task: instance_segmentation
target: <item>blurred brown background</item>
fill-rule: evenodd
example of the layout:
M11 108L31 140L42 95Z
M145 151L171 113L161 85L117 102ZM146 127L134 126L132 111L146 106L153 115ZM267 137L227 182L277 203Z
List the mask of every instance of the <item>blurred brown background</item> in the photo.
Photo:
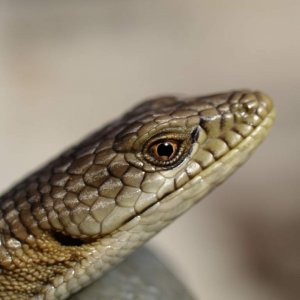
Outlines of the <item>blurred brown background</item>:
M165 0L157 1L135 0L91 1L32 1L2 0L0 12L0 139L1 191L51 157L86 134L128 109L141 99L164 93L203 94L237 88L251 88L263 90L274 98L278 113L277 121L271 135L246 165L219 188L150 242L199 299L206 300L300 300L300 185L299 180L300 80L300 1L255 0L251 1L187 1Z

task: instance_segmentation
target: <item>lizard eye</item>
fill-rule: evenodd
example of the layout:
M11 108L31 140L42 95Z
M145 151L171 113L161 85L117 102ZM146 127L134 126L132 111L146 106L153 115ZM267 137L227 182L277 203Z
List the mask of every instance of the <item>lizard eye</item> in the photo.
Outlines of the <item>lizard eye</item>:
M170 168L179 165L190 152L192 147L192 145L195 141L194 137L194 133L186 132L172 132L170 133L163 133L153 137L146 142L143 148L142 153L145 160L153 165L159 166L165 168Z
M159 140L151 145L149 149L149 154L153 156L157 161L168 161L175 157L177 152L180 145L179 141L173 140Z

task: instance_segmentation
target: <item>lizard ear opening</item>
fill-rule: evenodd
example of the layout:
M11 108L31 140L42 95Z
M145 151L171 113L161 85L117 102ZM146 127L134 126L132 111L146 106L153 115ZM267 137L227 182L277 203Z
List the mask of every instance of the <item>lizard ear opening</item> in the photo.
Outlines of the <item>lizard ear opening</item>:
M72 236L67 236L59 232L53 232L52 235L53 238L59 243L63 246L80 246L84 244L84 241L80 240L81 239L70 237Z

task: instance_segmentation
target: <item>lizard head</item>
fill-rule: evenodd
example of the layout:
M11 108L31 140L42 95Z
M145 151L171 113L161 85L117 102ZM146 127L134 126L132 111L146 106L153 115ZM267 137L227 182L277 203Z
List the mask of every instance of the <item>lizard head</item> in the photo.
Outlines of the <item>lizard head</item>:
M272 123L274 113L271 100L260 92L239 91L200 97L181 98L173 97L163 97L147 101L136 107L117 121L100 130L74 150L71 161L63 172L63 177L69 176L63 189L66 190L57 219L63 223L58 230L62 229L64 233L82 239L107 235L132 219L149 210L162 205L172 205L176 208L168 211L169 218L179 215L230 174L247 158L252 151L263 139ZM54 172L54 185L57 177L61 182L60 172ZM60 218L59 213L64 211L68 211ZM80 191L75 184L81 182ZM73 210L74 202L77 206Z

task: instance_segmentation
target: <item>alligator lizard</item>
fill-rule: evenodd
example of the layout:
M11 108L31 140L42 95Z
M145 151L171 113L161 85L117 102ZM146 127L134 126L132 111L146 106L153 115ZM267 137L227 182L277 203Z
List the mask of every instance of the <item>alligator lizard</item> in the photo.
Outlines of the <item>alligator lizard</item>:
M262 93L243 90L200 97L162 97L143 102L126 114L93 134L17 184L0 198L0 299L10 300L17 299L64 299L90 283L128 255L198 201L209 191L225 179L248 158L253 149L261 142L268 132L275 116L272 101Z

